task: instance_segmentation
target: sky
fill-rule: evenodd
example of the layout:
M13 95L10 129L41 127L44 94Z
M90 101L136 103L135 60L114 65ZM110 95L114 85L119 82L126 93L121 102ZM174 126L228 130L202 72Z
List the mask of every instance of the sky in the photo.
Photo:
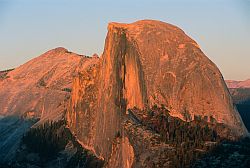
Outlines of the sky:
M173 24L181 28L192 38L198 43L203 51L218 67L221 71L225 79L244 80L250 78L250 0L125 0L31 0L0 0L0 70L2 70L16 67L36 57L49 50L60 46L77 53L90 56L94 53L101 54L103 51L105 38L107 31L107 24L110 22L121 22L128 23L144 19L150 19L159 20Z

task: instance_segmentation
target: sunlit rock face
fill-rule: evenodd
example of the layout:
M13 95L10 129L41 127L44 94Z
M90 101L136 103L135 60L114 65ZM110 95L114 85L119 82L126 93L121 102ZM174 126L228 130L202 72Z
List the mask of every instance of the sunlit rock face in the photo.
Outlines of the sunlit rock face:
M186 35L183 31L176 27L162 22L152 21L140 21L133 24L123 24L111 23L108 28L115 31L122 30L124 33L128 42L134 46L134 51L138 53L133 55L139 60L141 66L138 71L143 74L144 81L141 80L144 86L143 94L133 92L135 95L137 101L143 102L141 97L146 96L144 99L147 103L142 103L136 102L137 104L131 99L127 99L128 103L128 107L139 106L139 107L147 105L151 106L155 104L161 105L162 104L166 105L173 115L183 118L185 113L189 113L192 119L194 115L209 116L214 116L217 121L227 123L230 125L234 126L241 121L237 119L233 106L221 74L217 68L202 52L196 43ZM128 64L125 72L130 72L130 68L131 64ZM129 80L129 73L127 78L132 84L136 79ZM129 92L131 87L127 87L125 90ZM140 75L134 75L133 78L135 78ZM125 58L130 59L126 55ZM129 86L130 82L126 85Z
M216 65L209 60L203 53L196 42L191 39L180 29L172 25L157 21L147 20L143 20L131 24L109 23L108 30L103 55L88 64L82 63L78 70L78 74L74 80L73 85L72 97L67 116L70 129L74 132L83 146L95 152L97 156L111 162L106 166L109 167L110 163L124 167L130 167L133 163L135 155L133 151L135 143L131 144L131 137L126 133L123 121L127 116L127 110L131 108L136 107L140 109L149 108L155 105L159 106L163 105L170 110L171 115L176 116L184 120L193 120L195 115L203 117L211 117L220 123L224 123L234 131L235 136L241 136L247 133L244 125L238 113L235 109L225 83L221 74Z
M79 63L81 59L86 60L88 59L86 58L70 52L63 48L57 48L47 52L36 58L22 65L14 70L7 73L4 78L0 79L0 114L5 116L9 115L21 116L27 118L41 118L41 122L44 120L57 120L61 118L65 112L67 99L69 99L72 86L72 80L75 70Z
M99 72L100 72L99 65L99 58L93 58L86 61L81 61L76 71L76 76L73 80L73 84L72 95L71 99L69 103L69 106L66 118L71 130L77 135L77 138L81 140L81 144L86 148L94 151L93 146L94 142L94 137L96 129L96 119L97 119L96 115L98 107L97 98L98 94Z
M125 82L125 97L128 109L134 106L141 107L157 105L163 104L171 111L172 115L185 119L193 119L194 115L207 116L213 116L218 122L225 123L241 133L244 133L242 123L237 111L234 108L226 86L222 76L216 65L209 60L203 53L195 41L190 38L180 29L172 25L157 21L146 20L133 23L134 24L124 24L110 23L108 37L111 31L116 35L119 31L123 32L127 42L125 49ZM139 62L139 66L131 66L128 60L132 57L128 55L133 55L135 62ZM129 75L138 70L137 75ZM141 90L135 85L139 83ZM113 54L114 58L118 57ZM120 38L125 38L121 36Z

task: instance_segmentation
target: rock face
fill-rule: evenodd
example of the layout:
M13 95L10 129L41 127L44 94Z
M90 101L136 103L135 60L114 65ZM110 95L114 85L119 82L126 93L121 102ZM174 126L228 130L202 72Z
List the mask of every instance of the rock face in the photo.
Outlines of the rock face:
M72 80L73 74L81 59L88 60L88 58L82 57L76 54L68 52L65 48L57 48L52 50L51 50L11 71L3 76L5 77L0 79L0 115L7 116L13 115L16 116L21 116L29 118L41 118L41 120L56 120L61 118L66 108L66 100L70 97L70 93L72 86Z
M157 21L147 20L143 20L131 24L109 23L104 52L101 58L93 60L89 63L82 63L78 70L78 74L74 80L73 84L72 97L67 115L67 119L71 130L75 133L79 140L85 148L90 149L96 153L96 155L108 161L107 167L113 167L110 165L117 165L117 167L130 167L134 164L135 158L134 150L136 143L131 144L131 139L128 135L123 121L128 117L128 110L135 107L141 109L150 108L155 105L167 107L172 115L188 121L193 120L194 116L211 117L215 119L218 123L223 123L233 130L235 136L241 136L247 133L246 129L237 111L234 107L226 85L220 72L214 63L211 62L203 53L195 41L190 38L180 29L172 25Z
M250 88L250 79L243 81L226 80L226 85L227 83L228 88Z
M76 68L80 62L89 61L89 58L72 53L63 48L56 48L45 53L13 70L9 70L0 72L0 138L0 157L1 155L0 164L7 162L12 161L19 146L23 135L35 124L38 125L44 123L44 121L51 120L56 121L61 119L64 117L67 107L68 101L70 97L71 93L73 76Z

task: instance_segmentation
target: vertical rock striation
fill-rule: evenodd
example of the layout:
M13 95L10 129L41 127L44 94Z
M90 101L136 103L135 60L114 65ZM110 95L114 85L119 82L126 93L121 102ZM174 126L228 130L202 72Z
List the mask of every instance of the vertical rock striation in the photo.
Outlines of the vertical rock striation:
M106 38L104 52L101 58L87 65L82 63L77 76L74 80L71 103L67 115L70 128L76 135L83 146L95 152L97 156L108 161L107 168L111 163L120 166L127 167L131 167L134 159L133 146L130 142L130 138L124 129L123 121L128 117L127 110L136 107L140 109L150 108L155 105L163 105L169 109L172 115L188 121L193 120L195 116L213 118L219 123L223 123L233 130L236 137L245 135L247 132L236 109L234 107L229 93L222 76L216 65L207 58L203 53L196 42L191 39L180 29L172 25L158 21L144 20L130 24L110 23L108 27L108 33Z

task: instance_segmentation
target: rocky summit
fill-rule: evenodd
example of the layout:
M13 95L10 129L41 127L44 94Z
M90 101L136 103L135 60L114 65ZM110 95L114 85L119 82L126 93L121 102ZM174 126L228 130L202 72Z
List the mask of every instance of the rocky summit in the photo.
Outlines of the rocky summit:
M150 20L142 20L131 24L115 23L109 23L103 54L99 57L96 53L91 57L74 54L63 48L53 49L15 69L0 72L0 105L1 123L0 136L0 156L5 156L5 152L12 149L5 161L0 163L0 167L7 164L11 167L104 167L108 168L153 167L189 167L198 159L224 140L236 140L247 135L247 131L238 112L234 106L230 95L221 73L214 63L205 56L196 42L189 37L179 28L173 25L158 21ZM19 138L18 143L6 143L8 138ZM17 123L21 123L25 129L21 129L16 137ZM199 161L194 166L208 163L205 161ZM6 117L15 117L14 120ZM228 157L232 156L228 152ZM15 144L15 148L11 147Z
M77 54L72 53L63 48L59 48L53 49L30 61L14 69L0 72L0 152L0 164L3 162L8 161L14 157L22 137L28 129L34 125L34 124L39 125L47 121L57 121L63 119L66 111L68 99L70 98L72 86L72 81L76 68L81 61L87 61L88 59Z
M14 115L26 117L31 118L40 118L43 120L57 120L61 118L66 106L65 105L66 100L70 97L70 93L72 88L72 81L76 67L77 67L81 59L81 56L70 52L65 49L60 47L60 48L53 49L7 73L0 81L0 114L4 116Z
M215 121L223 124L232 131L232 135L236 137L246 135L247 131L238 112L234 107L226 85L220 72L214 63L206 57L199 47L197 43L185 34L182 30L175 26L163 22L150 20L143 20L131 24L111 23L108 26L108 30L103 55L99 61L94 61L93 64L82 64L77 76L74 80L73 85L72 96L67 115L67 119L69 126L84 147L92 151L100 158L108 161L107 167L114 165L118 167L130 167L133 165L143 165L144 160L140 160L143 156L142 149L137 149L137 145L141 141L135 137L143 136L151 141L149 137L154 135L143 128L138 132L129 124L131 116L136 116L135 111L131 110L135 108L140 110L149 109L162 106L168 110L171 116L177 117L185 121L193 121L195 117L204 118L209 122ZM154 148L152 145L148 144L143 147ZM144 118L149 114L142 113ZM142 121L136 117L135 121ZM131 135L133 131L135 138Z

